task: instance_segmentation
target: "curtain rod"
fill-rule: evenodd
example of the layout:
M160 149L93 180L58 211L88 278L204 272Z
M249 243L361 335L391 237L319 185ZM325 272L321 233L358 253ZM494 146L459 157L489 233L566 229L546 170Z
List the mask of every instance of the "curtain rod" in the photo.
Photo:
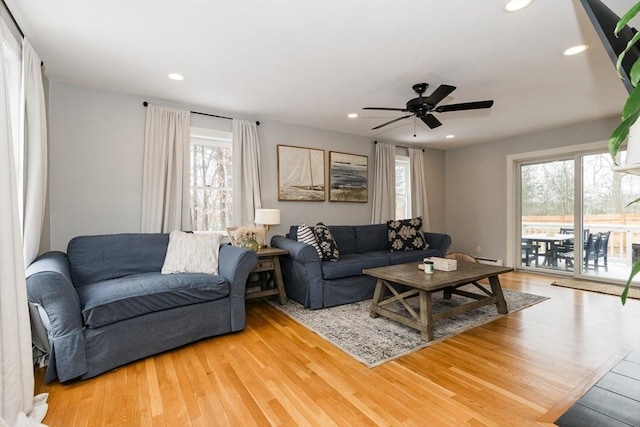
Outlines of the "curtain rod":
M5 2L6 1L2 0L2 4L4 8L7 12L12 21L15 26L23 40L25 37L25 35L23 31L18 23L15 18L8 6ZM41 67L44 66L44 63L41 59Z
M397 147L407 149L414 148L416 147L409 147L397 145L395 146ZM378 142L379 141L374 141L374 144L377 144ZM424 147L422 150L421 148L422 152L426 152L425 151Z
M233 120L233 118L224 116L217 115L206 113L198 112L194 111L190 111L190 113L219 118L231 120ZM144 108L148 106L148 102L144 100L143 104ZM258 126L260 125L260 121L256 121L256 125Z
M24 39L25 37L24 33L10 10L4 0L2 0L2 3L9 16L14 24L18 30L22 38Z

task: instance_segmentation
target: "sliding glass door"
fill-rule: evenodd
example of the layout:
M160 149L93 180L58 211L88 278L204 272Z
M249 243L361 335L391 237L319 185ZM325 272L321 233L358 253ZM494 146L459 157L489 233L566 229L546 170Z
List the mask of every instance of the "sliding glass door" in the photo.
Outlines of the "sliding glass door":
M640 177L612 171L613 163L608 153L599 151L517 162L518 178L518 230L519 252L517 262L520 268L586 278L595 278L620 281L626 280L633 262L640 260L640 204L626 205L640 196Z
M574 175L574 158L559 158L520 164L520 240L520 265L537 269L556 270L564 268L566 263L559 255L563 245L573 238L574 220Z
M640 204L628 204L640 196L640 177L613 171L613 161L608 153L580 155L582 166L581 220L584 225L583 257L581 265L573 267L584 276L617 279L624 279L628 277L632 262L640 259L638 255L634 255L634 249L640 254Z

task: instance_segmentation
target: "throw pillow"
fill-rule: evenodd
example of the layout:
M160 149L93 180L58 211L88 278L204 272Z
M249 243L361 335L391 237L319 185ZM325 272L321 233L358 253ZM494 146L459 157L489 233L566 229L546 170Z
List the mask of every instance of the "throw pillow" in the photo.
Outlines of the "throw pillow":
M322 254L322 259L328 261L338 261L339 257L339 252L337 244L330 231L328 227L321 222L320 222L314 227L313 231L318 241Z
M387 222L388 230L388 235L391 251L403 251L428 249L428 245L425 240L421 230L422 226L422 217L416 217L416 218L400 220L392 220Z
M314 247L314 248L318 254L319 258L322 259L322 252L318 243L316 237L310 227L303 223L297 227L297 235L296 237L299 242L308 244Z
M163 266L161 272L162 274L183 273L197 273L218 274L218 259L221 236L218 234L205 234L189 233L178 231L172 231L169 236L169 241Z

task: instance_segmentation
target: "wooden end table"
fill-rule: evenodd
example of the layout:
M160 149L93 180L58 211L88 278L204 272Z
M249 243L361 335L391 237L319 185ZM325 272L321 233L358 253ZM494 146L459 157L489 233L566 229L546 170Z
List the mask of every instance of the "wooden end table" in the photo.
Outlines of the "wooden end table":
M259 249L256 253L258 256L258 263L254 269L250 272L250 280L247 282L245 299L249 300L273 295L277 295L281 305L286 304L287 299L284 287L280 264L279 260L279 256L288 254L288 251L282 249L270 247L265 247Z
M370 311L371 317L383 316L401 323L420 331L423 340L428 341L433 340L433 323L438 320L472 310L487 305L495 304L498 313L507 315L508 309L502 291L498 276L504 273L513 271L513 268L487 265L459 261L457 271L436 271L432 274L426 274L418 268L418 263L402 264L362 270L364 274L377 278L377 282ZM451 294L456 294L471 298L472 302L438 313L432 313L432 293L443 290L445 298L450 298ZM419 308L417 312L407 303L406 299L419 295ZM390 310L387 306L395 302L401 303L406 314ZM482 293L472 293L458 288L468 284L474 284ZM400 293L396 288L396 284L405 285L409 290ZM489 279L489 289L477 281L482 279Z

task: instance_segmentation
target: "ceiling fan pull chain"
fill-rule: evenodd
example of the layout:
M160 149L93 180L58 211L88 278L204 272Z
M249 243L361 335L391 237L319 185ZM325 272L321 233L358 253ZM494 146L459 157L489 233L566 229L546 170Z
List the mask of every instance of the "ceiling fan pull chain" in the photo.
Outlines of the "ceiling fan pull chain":
M415 114L413 118L414 118L413 123L414 121L413 125L414 123L414 133L413 135L415 139L416 135L416 117Z

